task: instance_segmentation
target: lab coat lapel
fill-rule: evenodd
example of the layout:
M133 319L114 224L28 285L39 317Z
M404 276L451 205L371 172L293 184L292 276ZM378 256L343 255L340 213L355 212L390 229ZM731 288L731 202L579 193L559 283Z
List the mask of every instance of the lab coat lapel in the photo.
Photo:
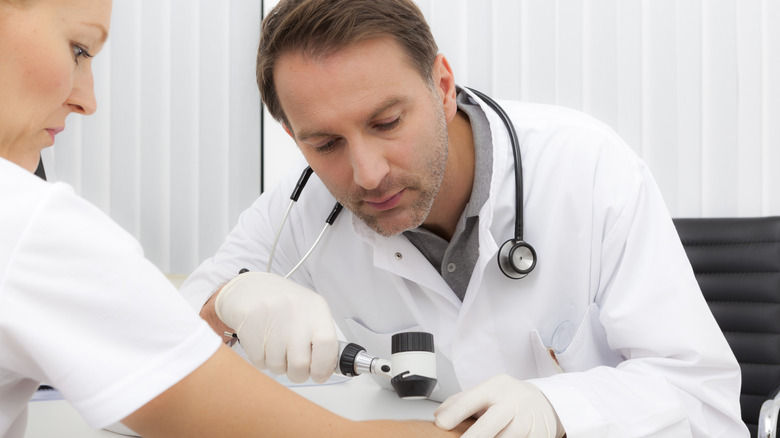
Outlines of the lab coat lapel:
M409 242L407 238L402 235L387 237L382 236L373 231L353 214L352 223L355 233L372 246L375 267L389 272L419 286L423 290L443 298L450 304L459 309L461 305L460 301L439 273L414 245Z

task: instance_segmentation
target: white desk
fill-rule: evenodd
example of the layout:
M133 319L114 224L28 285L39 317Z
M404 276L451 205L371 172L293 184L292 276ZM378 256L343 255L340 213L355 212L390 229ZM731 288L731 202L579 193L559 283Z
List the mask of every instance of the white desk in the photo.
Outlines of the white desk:
M394 392L380 388L366 374L343 382L308 386L295 386L290 388L295 392L341 416L354 420L385 419L416 419L433 420L433 412L439 403L427 400L401 400ZM121 438L120 434L102 430L93 430L86 423L68 403L62 400L30 402L27 430L24 438Z

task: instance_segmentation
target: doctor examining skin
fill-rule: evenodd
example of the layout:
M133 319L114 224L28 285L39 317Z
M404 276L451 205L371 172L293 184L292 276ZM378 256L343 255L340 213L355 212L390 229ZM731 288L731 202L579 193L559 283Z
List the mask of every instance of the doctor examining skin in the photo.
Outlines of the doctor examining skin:
M42 381L55 386L93 428L101 428L121 421L145 437L363 436L456 436L460 433L442 431L429 421L389 421L353 422L340 417L304 399L262 373L225 346L168 281L142 254L141 247L132 237L63 183L49 183L34 175L42 149L53 144L57 133L65 129L68 114L88 115L96 111L91 64L105 42L110 24L111 0L0 0L0 225L0 437L17 438L25 436L28 401Z
M471 416L478 418L465 437L748 437L739 408L740 370L703 297L651 171L609 127L573 109L513 101L494 103L490 97L457 82L446 56L440 53L420 9L410 0L282 0L264 19L257 58L257 79L264 105L298 145L305 160L245 210L217 253L199 266L181 288L185 297L219 335L237 333L246 356L256 366L293 379L323 381L332 372L337 355L335 322L345 338L387 358L393 333L418 330L434 334L438 384L431 397L444 403L436 410L436 425L449 430ZM306 165L314 171L285 220L292 191ZM337 201L345 208L318 242L325 220ZM280 280L288 275L300 288Z

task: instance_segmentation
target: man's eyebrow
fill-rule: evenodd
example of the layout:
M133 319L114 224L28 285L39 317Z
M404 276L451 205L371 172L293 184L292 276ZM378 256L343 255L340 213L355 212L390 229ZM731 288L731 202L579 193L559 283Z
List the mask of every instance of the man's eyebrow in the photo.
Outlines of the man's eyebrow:
M293 131L294 138L299 141L302 141L310 138L321 137L326 137L334 135L325 131L303 130L296 133Z
M396 97L392 97L382 102L365 120L370 121L376 118L389 108L405 101L405 98ZM304 140L315 137L324 137L333 136L334 134L325 131L303 130L294 135L297 140Z
M368 118L369 121L377 117L389 108L390 108L406 100L400 97L390 97L381 104Z

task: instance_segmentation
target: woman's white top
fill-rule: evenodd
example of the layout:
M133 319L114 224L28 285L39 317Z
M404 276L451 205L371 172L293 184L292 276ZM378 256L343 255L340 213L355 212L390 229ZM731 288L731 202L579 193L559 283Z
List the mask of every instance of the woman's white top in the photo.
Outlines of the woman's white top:
M28 401L42 382L55 386L92 427L101 428L123 419L193 371L216 351L220 340L200 317L189 307L166 277L144 258L139 243L95 207L77 196L68 185L47 183L11 162L0 159L0 437L23 437Z

